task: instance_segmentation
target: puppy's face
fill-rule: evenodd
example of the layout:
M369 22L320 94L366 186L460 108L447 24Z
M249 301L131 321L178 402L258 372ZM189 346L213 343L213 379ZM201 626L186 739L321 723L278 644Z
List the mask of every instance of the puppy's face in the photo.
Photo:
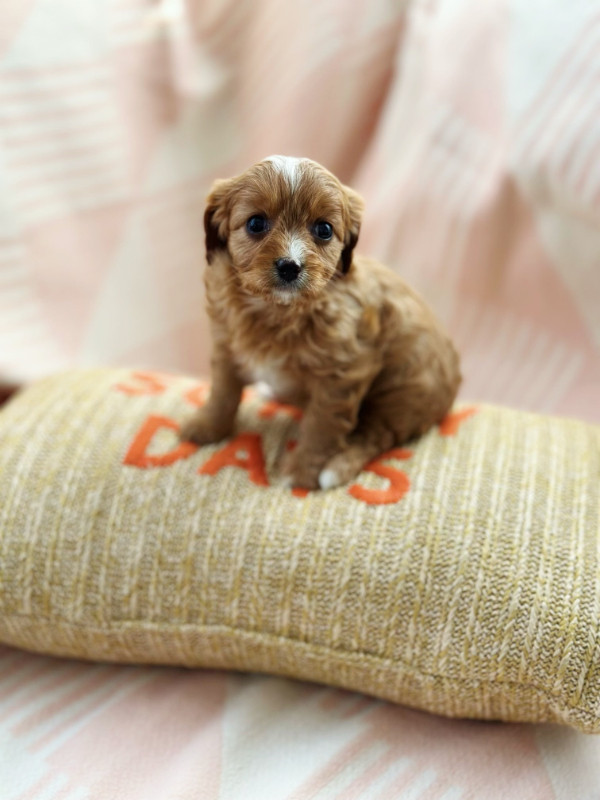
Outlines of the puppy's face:
M249 295L284 304L307 301L318 296L333 277L347 272L351 265L352 252L358 237L363 204L360 197L319 164L310 160L279 156L274 156L255 165L238 177L216 182L208 199L205 217L207 255L209 265L218 251L226 252L241 288Z

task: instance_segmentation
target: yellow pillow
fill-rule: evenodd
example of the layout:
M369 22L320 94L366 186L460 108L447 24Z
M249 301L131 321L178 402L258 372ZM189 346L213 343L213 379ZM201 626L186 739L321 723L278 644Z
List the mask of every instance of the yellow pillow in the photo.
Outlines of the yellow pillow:
M203 399L206 388L189 379L119 370L75 371L40 382L10 402L0 414L0 641L45 653L93 659L263 671L342 686L445 715L491 719L564 722L585 731L600 731L600 428L488 406L459 409L422 440L380 456L350 486L327 492L295 492L278 484L278 464L297 431L298 410L248 396L242 405L236 438L201 450L177 439L178 426Z

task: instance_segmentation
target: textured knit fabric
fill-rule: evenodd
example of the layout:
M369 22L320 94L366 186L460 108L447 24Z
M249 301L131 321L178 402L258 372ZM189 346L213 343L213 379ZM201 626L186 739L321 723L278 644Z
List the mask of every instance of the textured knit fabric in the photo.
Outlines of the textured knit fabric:
M586 731L600 730L600 427L487 406L459 408L422 440L386 453L371 463L352 485L327 492L292 491L279 483L278 470L282 455L297 435L298 411L248 395L242 406L235 436L205 449L177 440L178 425L204 400L205 388L189 379L119 370L75 371L37 383L0 412L0 639L6 643L53 654L114 661L159 663L271 672L343 686L446 715L493 719L565 722Z

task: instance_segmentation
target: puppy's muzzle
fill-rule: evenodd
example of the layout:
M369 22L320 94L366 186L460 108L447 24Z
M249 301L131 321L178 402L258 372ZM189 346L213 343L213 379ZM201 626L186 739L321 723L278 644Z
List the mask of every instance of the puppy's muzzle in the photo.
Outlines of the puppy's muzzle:
M301 265L290 259L281 258L275 261L275 266L278 277L283 283L293 283L298 277L302 269Z

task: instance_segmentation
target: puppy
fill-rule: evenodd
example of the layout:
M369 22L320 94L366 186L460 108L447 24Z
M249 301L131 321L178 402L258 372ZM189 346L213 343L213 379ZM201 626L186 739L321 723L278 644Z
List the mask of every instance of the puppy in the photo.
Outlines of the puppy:
M230 179L216 181L209 196L204 218L207 262L205 276L207 303L212 332L212 389L205 406L182 428L182 438L201 444L219 441L231 433L244 385L258 380L267 382L278 399L304 407L297 446L288 456L283 468L289 484L297 487L330 489L352 480L374 456L421 434L440 421L452 405L460 382L459 360L452 343L423 300L395 273L373 260L355 254L364 203L359 195L319 164L310 159L272 156Z

